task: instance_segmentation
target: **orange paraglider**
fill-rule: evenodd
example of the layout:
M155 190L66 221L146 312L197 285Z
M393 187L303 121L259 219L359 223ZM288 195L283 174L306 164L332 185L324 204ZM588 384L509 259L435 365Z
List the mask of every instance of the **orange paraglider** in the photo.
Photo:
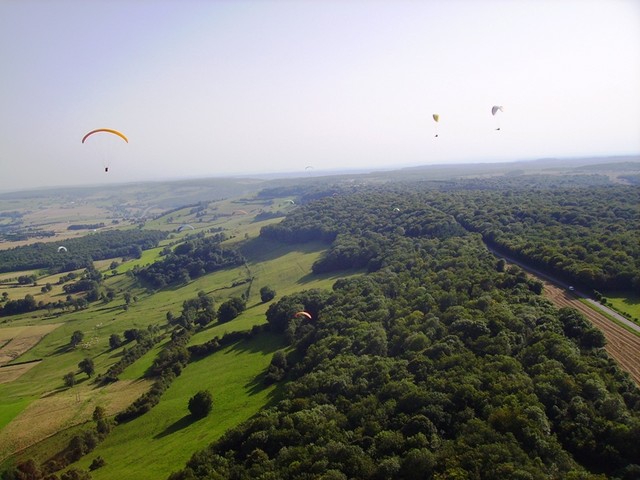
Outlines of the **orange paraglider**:
M305 311L301 311L294 314L294 317L298 318L305 317L309 319L310 320L314 319L313 318L311 314Z

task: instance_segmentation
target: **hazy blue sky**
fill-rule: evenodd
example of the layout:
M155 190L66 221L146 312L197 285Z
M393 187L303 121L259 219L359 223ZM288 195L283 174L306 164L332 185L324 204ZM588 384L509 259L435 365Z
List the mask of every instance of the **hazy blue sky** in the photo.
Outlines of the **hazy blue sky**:
M316 172L343 167L364 168L475 161L501 161L546 157L640 154L640 0L449 0L397 1L319 0L313 1L1 0L0 9L0 190L34 186L131 181L147 179L304 170L310 164ZM84 133L99 127L115 128L127 134L131 143L113 146L109 173L104 173L96 142L80 144ZM492 105L504 105L499 121L490 114ZM432 113L440 113L437 139Z

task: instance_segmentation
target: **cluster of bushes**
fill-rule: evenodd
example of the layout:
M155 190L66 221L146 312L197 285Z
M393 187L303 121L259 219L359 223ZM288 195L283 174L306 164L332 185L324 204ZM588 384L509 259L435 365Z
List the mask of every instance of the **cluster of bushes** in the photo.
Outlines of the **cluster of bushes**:
M172 334L171 340L154 360L152 367L149 369L148 376L157 377L150 390L142 395L131 405L116 415L115 419L117 423L124 423L140 416L147 412L159 402L162 395L175 379L182 371L189 361L189 352L186 346L192 334L192 330L177 327Z
M0 316L6 316L29 312L34 311L40 308L33 295L27 294L23 299L7 300L3 306L0 306Z
M89 229L94 230L96 229L105 227L104 221L99 223L91 224L73 224L68 226L66 230L78 230Z
M131 341L136 340L136 345L123 349L121 358L115 363L103 374L97 376L96 381L98 383L105 384L117 381L119 376L126 368L152 349L155 344L162 340L163 336L159 334L159 327L151 325L146 330L130 329L124 332L126 341ZM121 341L118 335L115 334L110 337L110 346L112 349L121 346Z
M215 303L214 298L203 291L199 291L196 298L188 299L183 302L182 309L180 316L176 317L170 312L167 312L167 320L170 325L178 325L189 330L196 326L203 327L210 323L216 318Z
M236 250L222 247L221 243L224 238L224 234L217 234L210 237L192 239L175 247L172 252L164 256L162 260L155 262L147 267L133 269L136 277L150 284L155 288L162 288L168 285L180 282L187 282L194 278L225 268L232 266L242 265L245 261L244 257Z
M269 326L266 324L255 326L250 330L242 331L234 331L226 333L221 337L217 336L210 340L202 344L194 345L188 347L189 354L191 359L199 359L209 355L227 346L242 340L249 339L259 334L269 330Z

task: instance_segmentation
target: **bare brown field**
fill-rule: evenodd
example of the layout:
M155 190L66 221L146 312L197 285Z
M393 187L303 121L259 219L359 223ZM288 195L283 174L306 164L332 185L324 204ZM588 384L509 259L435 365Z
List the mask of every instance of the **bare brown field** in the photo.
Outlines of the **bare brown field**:
M106 411L107 415L112 415L124 409L138 397L150 388L152 381L148 380L122 380L102 388L97 388L93 385L89 384L78 385L72 388L48 393L33 402L4 428L0 433L0 461L53 435L60 431L91 420L93 412L96 406L102 406Z
M41 362L40 360L36 361L15 365L0 366L0 384L12 382L21 376L35 366Z
M25 224L40 225L51 225L52 227L56 224L63 225L65 230L69 223L96 223L100 221L107 223L105 219L110 216L109 212L105 209L97 206L77 204L67 206L59 205L54 205L32 211L24 215L23 219Z
M0 357L0 365L4 365L14 360L34 346L46 335L57 328L61 324L47 324L49 325L27 326L0 328Z
M579 311L595 326L603 332L607 341L606 350L624 370L628 372L635 382L640 386L640 337L630 332L605 316L582 303L577 296L542 279L538 279L544 282L544 295L558 307L571 307Z
M39 242L54 243L61 243L68 239L81 237L87 234L89 230L68 230L69 225L76 224L98 223L102 222L108 227L111 223L111 213L107 210L98 206L90 205L75 204L73 205L53 205L45 207L40 207L25 214L23 218L24 226L38 227L48 231L52 231L56 233L55 237L33 238L25 240L13 242L0 242L0 249L7 249Z

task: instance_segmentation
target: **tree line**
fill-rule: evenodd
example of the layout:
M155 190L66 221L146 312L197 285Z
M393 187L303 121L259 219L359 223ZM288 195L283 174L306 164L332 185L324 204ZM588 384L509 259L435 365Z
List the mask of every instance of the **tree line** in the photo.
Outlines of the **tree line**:
M36 269L45 269L52 273L69 271L88 267L93 261L119 257L139 258L143 250L149 249L157 246L159 242L167 236L167 232L148 230L131 229L129 230L110 230L64 241L65 251L58 251L60 245L52 242L46 243L41 242L0 251L0 272L6 272Z

